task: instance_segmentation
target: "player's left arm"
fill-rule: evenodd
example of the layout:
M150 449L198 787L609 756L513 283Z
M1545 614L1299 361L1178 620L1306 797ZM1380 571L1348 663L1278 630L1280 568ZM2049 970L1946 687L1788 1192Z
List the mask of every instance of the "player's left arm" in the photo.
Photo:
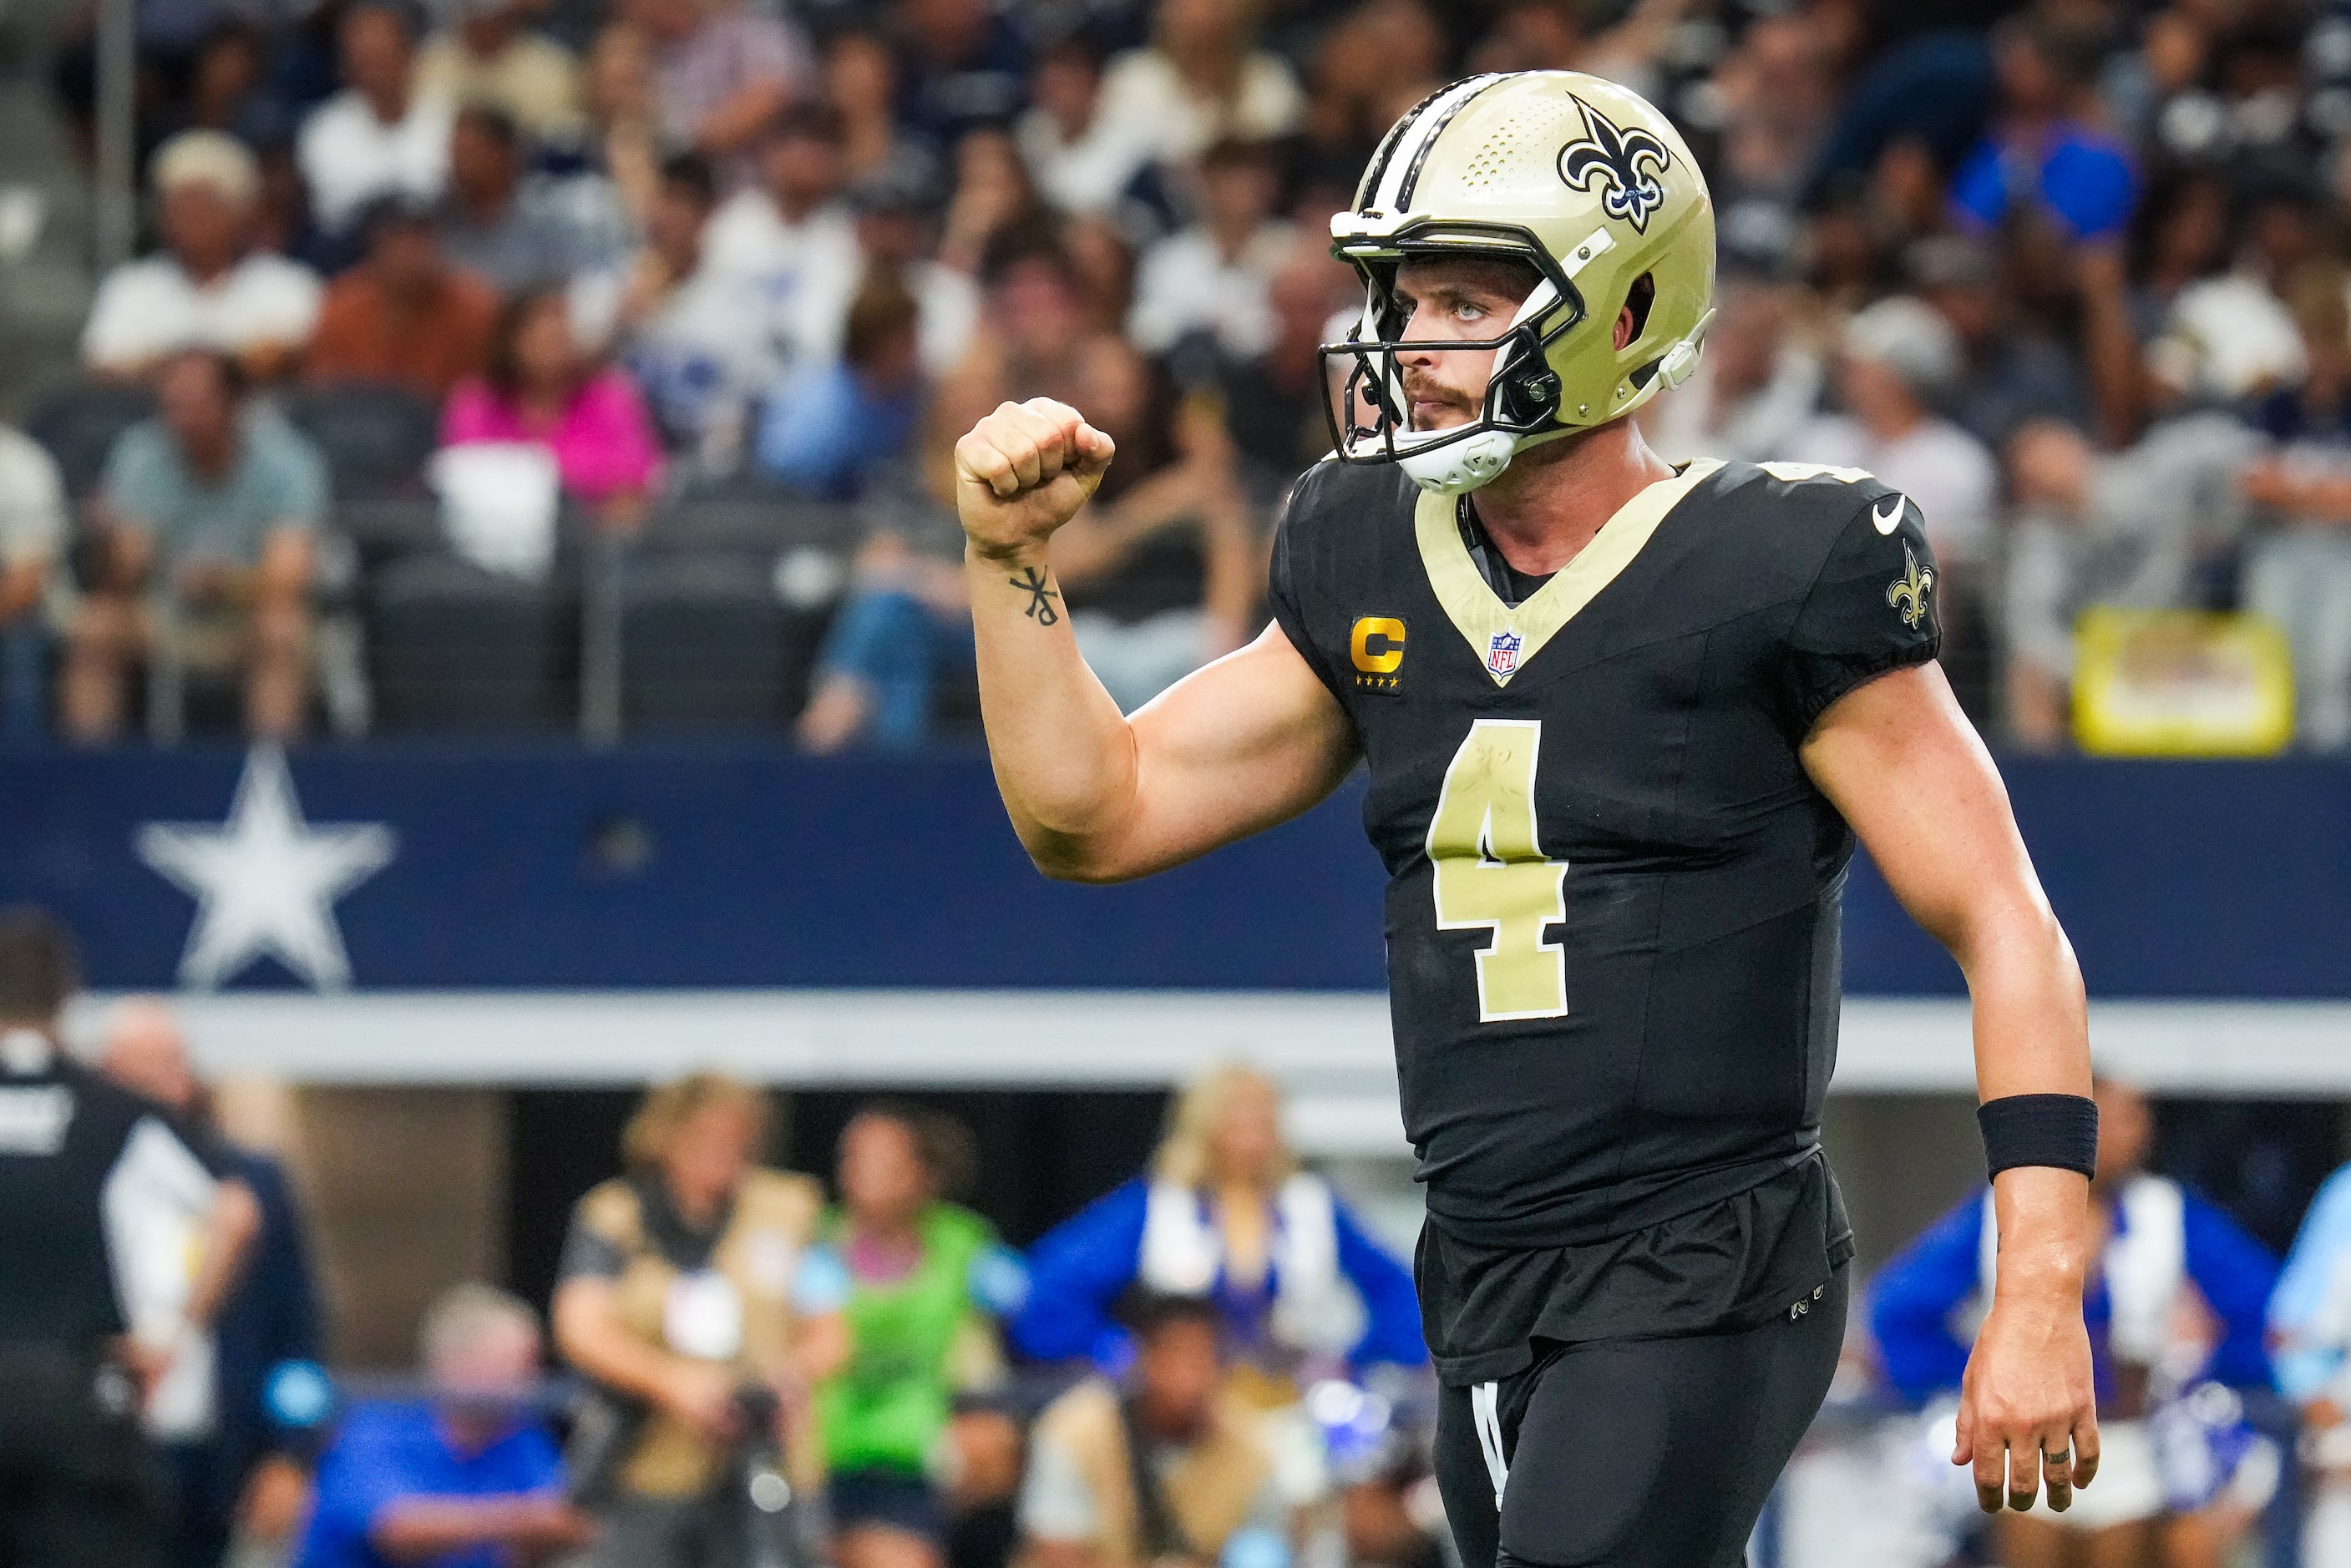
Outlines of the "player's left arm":
M1977 1077L1981 1100L2024 1095L2089 1096L2091 1077L2084 986L2074 956L2037 879L1991 755L1958 705L1939 665L1928 661L1880 675L1841 696L1823 711L1801 749L1807 774L1852 826L1904 908L1959 962L1971 994ZM2091 1251L2086 1178L2074 1170L2024 1165L2001 1171L1993 1181L2001 1247L1994 1303L1979 1334L1963 1381L1954 1463L1972 1465L1981 1507L2029 1509L2042 1486L2044 1454L2071 1453L2072 1463L2045 1466L2049 1504L2061 1511L2095 1474L2099 1449L2082 1292Z

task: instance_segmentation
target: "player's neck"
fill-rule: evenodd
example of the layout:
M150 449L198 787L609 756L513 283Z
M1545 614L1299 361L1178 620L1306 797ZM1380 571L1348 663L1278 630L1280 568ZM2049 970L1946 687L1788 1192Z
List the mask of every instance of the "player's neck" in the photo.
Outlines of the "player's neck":
M1479 521L1511 567L1528 576L1546 576L1566 566L1624 504L1650 484L1673 476L1673 469L1648 447L1630 417L1520 452L1506 472L1473 494Z

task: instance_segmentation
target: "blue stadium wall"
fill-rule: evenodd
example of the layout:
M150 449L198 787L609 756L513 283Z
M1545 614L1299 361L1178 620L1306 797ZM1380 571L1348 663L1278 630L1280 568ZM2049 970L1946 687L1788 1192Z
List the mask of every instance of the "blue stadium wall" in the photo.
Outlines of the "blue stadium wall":
M308 905L348 957L342 974L281 961L268 930L230 930L233 965L188 996L200 1045L212 1062L336 1081L614 1081L715 1061L781 1082L1156 1083L1207 1057L1241 1051L1268 1060L1324 1108L1332 1142L1374 1144L1391 1131L1377 864L1361 834L1356 787L1297 822L1145 884L1105 889L1051 885L1030 869L1006 825L984 757L810 760L775 747L678 745L588 753L572 748L401 746L305 749L287 759L291 819L233 842L222 836L239 789L279 765L273 753L225 749L17 753L0 759L0 898L48 903L72 922L96 992L183 989L201 922L281 920L301 889L259 888L338 831L371 833L375 866ZM2090 981L2097 1050L2175 1092L2351 1095L2351 766L2334 763L2132 763L2011 759L2003 765L2027 838ZM1964 991L1954 965L1907 919L1865 861L1846 898L1844 1089L1961 1088L1970 1075ZM155 826L225 846L212 894L155 864Z

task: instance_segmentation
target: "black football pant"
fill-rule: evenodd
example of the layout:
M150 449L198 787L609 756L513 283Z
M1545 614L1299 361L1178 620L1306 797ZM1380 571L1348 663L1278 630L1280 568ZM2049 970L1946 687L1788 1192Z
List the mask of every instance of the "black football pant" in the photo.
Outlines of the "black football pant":
M1465 1568L1736 1568L1770 1491L1820 1407L1836 1367L1847 1308L1848 1270L1840 1267L1820 1295L1755 1327L1720 1334L1541 1346L1534 1366L1499 1383L1442 1389L1436 1444L1436 1474Z
M0 1342L0 1568L162 1568L164 1532L159 1485L151 1450L128 1412L101 1409L89 1364L64 1352Z

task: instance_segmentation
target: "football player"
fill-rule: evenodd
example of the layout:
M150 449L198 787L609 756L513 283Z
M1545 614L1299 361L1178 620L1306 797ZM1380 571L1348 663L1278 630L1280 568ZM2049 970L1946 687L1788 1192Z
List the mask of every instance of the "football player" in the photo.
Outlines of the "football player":
M1968 977L2002 1266L1968 1371L1954 1462L1970 1465L1983 1508L2065 1507L2097 1465L2090 1361L2081 1309L2095 1122L2081 976L2019 838L2000 778L1936 663L1935 570L1917 507L1862 471L1659 460L1631 416L1693 367L1708 317L1716 240L1708 193L1686 144L1651 104L1588 75L1549 72L1474 77L1437 92L1392 128L1332 234L1366 286L1361 324L1324 352L1336 451L1296 483L1273 549L1269 629L1124 717L1080 659L1051 570L1050 535L1083 505L1114 452L1078 410L1044 400L999 407L956 449L985 716L999 785L1021 840L1049 875L1093 882L1144 877L1299 814L1367 763L1366 827L1389 872L1385 920L1400 1094L1428 1206L1416 1274L1443 1390L1438 1475L1466 1564L1730 1565L1832 1379L1846 1311L1850 1231L1817 1138L1838 1029L1840 898L1856 834L1907 909L1951 950Z

